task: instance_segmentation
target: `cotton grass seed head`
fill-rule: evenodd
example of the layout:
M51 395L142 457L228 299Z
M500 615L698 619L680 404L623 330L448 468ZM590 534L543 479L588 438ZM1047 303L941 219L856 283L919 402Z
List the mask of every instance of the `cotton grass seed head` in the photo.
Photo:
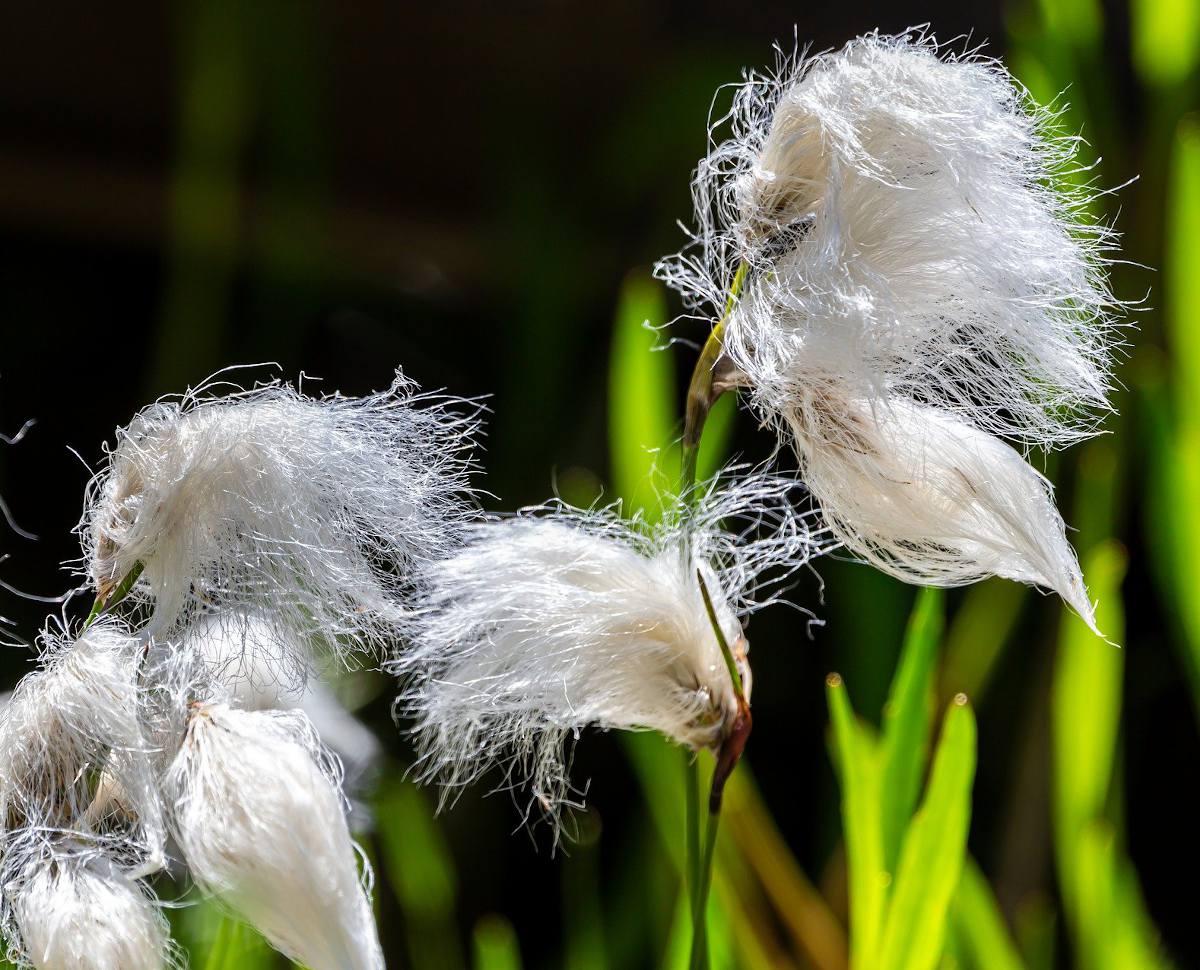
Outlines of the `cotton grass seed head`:
M219 612L200 617L188 630L178 650L193 663L189 693L207 700L221 700L241 710L298 710L308 717L323 744L336 756L342 767L343 790L352 805L351 822L357 828L370 824L370 809L356 798L371 783L383 751L377 736L347 709L320 671L305 669L303 678L296 679L295 672L304 662L304 647L297 644L280 644L272 627L260 616L229 615Z
M725 140L715 140L694 179L697 225L690 247L658 268L698 308L720 315L739 267L744 281L724 329L724 369L748 390L751 404L795 447L815 498L850 549L906 578L946 584L993 574L1018 577L1058 591L1091 622L1077 568L1044 483L1002 439L1022 449L1063 446L1091 435L1107 405L1118 305L1107 284L1107 262L1115 236L1092 216L1080 139L1063 134L1054 115L1036 105L999 62L972 53L956 55L919 30L896 36L868 34L829 54L783 59L772 76L753 74L736 90ZM1005 521L1022 502L1028 505L1019 522Z
M0 810L9 834L69 831L104 840L126 865L153 869L161 865L165 838L164 812L156 779L157 752L142 727L137 679L140 645L121 622L110 618L97 622L76 640L46 631L39 668L21 681L0 713Z
M63 841L24 846L7 854L3 870L3 920L9 944L7 958L18 966L44 970L158 970L183 963L169 940L167 923L147 887L129 877L105 855L79 842Z
M1094 613L1050 485L1013 448L951 413L898 399L886 402L827 398L789 412L788 419L801 455L803 479L821 499L824 516L839 539L874 565L903 580L932 585L959 585L994 575L1054 590L1095 630Z
M414 565L439 557L454 545L472 510L468 489L469 450L476 423L446 400L417 394L414 385L399 375L389 390L361 398L311 397L280 383L219 395L209 387L148 407L117 435L117 446L89 488L82 527L88 574L103 598L139 565L145 569L129 596L153 611L144 638L184 627L189 617L212 608L263 610L285 641L315 640L344 653L350 644L381 653L404 624L407 575Z
M186 736L166 779L173 803L174 832L190 871L201 889L217 897L289 958L314 970L381 970L384 964L367 895L358 873L356 851L348 831L342 800L338 793L339 769L302 713L275 711L243 711L218 703L194 703L191 708Z
M785 498L794 484L758 475L706 495L694 519L680 514L653 530L621 519L614 508L584 511L554 505L475 527L464 550L429 567L422 577L427 590L411 649L394 665L407 684L397 707L413 716L422 772L445 783L448 794L477 778L490 765L501 764L511 786L526 785L552 819L570 791L565 744L585 727L653 730L694 749L718 747L739 711L734 688L700 592L697 570L704 576L726 641L744 654L746 643L740 619L771 596L761 581L771 568L795 569L813 555L819 544ZM739 534L722 530L723 519L752 519ZM684 531L689 530L693 555L685 558Z

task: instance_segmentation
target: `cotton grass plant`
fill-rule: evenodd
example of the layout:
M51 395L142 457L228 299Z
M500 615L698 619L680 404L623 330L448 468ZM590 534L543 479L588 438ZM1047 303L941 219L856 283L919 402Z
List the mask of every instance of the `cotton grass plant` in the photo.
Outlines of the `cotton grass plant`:
M477 406L422 395L400 375L388 391L362 398L313 397L275 381L246 391L213 384L152 406L121 431L107 464L88 488L83 526L85 572L97 603L77 632L45 632L38 669L24 679L0 712L0 801L4 814L0 892L10 960L40 969L162 966L176 958L147 878L180 862L195 886L259 930L275 947L314 970L383 967L368 896L371 877L350 836L342 763L321 737L342 751L357 777L368 772L378 746L320 682L331 666L377 666L411 623L415 567L459 545L475 504L467 480Z
M416 776L441 785L445 802L484 777L525 794L525 816L558 824L586 788L570 776L570 745L587 729L657 732L683 750L692 968L708 966L707 901L724 790L751 736L750 616L785 597L789 577L837 548L909 582L949 587L996 575L1057 592L1094 631L1093 607L1049 484L1028 461L1034 449L1066 446L1094 434L1108 405L1116 327L1106 271L1113 233L1088 216L1076 139L1066 137L997 61L948 49L919 31L861 37L834 53L781 57L774 74L746 77L694 177L695 227L687 248L656 269L711 326L684 399L680 479L660 518L620 505L576 508L559 501L512 515L483 516L471 488L478 405L421 393L401 373L387 390L360 398L311 395L275 380L246 390L217 381L147 407L122 429L84 497L81 570L96 602L86 622L45 632L38 663L0 712L0 915L12 961L35 968L160 967L180 962L150 880L171 868L310 970L371 970L385 966L370 903L371 876L351 836L349 799L377 757L378 741L339 704L324 679L339 667L378 669L398 678L397 719L416 741ZM955 825L952 850L941 849L929 814L914 816L922 766L888 732L931 734L923 699L932 681L931 638L908 648L880 746L856 727L839 680L829 682L847 814L850 861L856 965L923 967L940 954L940 933L924 935L920 961L906 964L917 916L941 925L962 864L974 763L974 721L963 699L950 708L924 803ZM797 475L732 466L699 483L699 451L713 406L734 390L798 459ZM700 763L712 756L706 828L701 840ZM893 895L878 890L884 871L899 877ZM941 865L936 886L917 876Z

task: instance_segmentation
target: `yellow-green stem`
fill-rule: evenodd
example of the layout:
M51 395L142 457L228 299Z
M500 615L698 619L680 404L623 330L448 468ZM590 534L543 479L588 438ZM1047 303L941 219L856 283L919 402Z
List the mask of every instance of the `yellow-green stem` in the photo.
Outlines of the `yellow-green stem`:
M713 856L722 792L725 780L740 756L750 729L749 708L744 698L742 681L736 663L717 618L713 604L702 575L697 570L697 577L708 615L730 675L738 705L738 714L732 729L722 745L710 793L706 844L703 858L699 853L698 769L694 757L690 760L685 782L687 870L693 925L691 970L708 970L706 917ZM699 449L705 424L712 407L729 386L716 380L716 370L723 354L726 325L745 280L749 266L743 262L736 271L721 319L715 324L702 349L689 382L681 444L681 474L680 495L690 514L698 499L696 484ZM690 564L690 531L684 529L684 560Z
M126 597L142 573L145 565L139 561L113 590L107 595L101 594L97 596L90 612L82 628L81 633L85 631L106 611L117 604Z
M697 921L702 918L697 908L699 896L700 850L699 763L695 753L687 748L683 748L685 795L686 880L690 895L693 935L697 932Z
M723 352L723 340L727 322L743 285L748 267L744 262L736 272L721 319L715 324L702 349L690 379L685 406L684 426L681 443L682 469L680 494L686 502L693 502L699 449L706 419L713 405L726 388L720 386L714 387L714 372Z
M708 970L709 962L706 919L702 918L707 909L711 878L704 878L701 883L697 904L702 915L695 925L690 963L691 970ZM711 874L720 814L711 812L708 817L704 850L700 865L702 874Z

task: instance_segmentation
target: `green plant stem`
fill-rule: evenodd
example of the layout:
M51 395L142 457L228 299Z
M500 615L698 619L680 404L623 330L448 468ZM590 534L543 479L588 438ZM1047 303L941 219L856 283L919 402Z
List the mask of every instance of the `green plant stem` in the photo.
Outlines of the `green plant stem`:
M693 502L699 449L706 419L713 405L727 387L714 382L714 372L723 352L723 338L727 322L745 279L748 265L742 263L736 272L722 317L712 329L702 349L690 379L685 406L684 426L681 443L682 468L681 495L688 504Z
M704 850L700 864L702 873L705 877L700 884L697 903L701 915L706 911L711 883L711 873L720 816L719 812L710 812L708 817ZM690 962L690 970L708 970L709 960L706 921L701 917L696 923Z
M685 866L686 880L689 891L694 934L700 932L696 928L702 917L698 906L699 898L700 846L699 778L699 763L695 753L685 748L683 752L684 760L685 808L685 835L686 845Z
M687 875L693 923L691 966L694 970L708 970L708 956L706 926L707 907L717 826L724 783L740 756L750 729L750 718L737 665L720 625L702 574L697 570L697 578L713 630L729 671L739 709L732 729L722 743L710 791L706 846L703 856L699 853L698 765L692 752L684 752L689 759L685 781ZM717 380L717 369L723 355L725 327L746 278L748 267L744 262L737 268L723 313L708 336L692 374L688 388L681 445L681 476L680 495L690 516L697 501L696 479L699 450L707 417L713 405L730 386L727 382ZM683 555L686 563L691 563L690 531L685 531Z
M86 631L102 614L125 598L142 573L145 565L139 561L113 590L107 595L101 594L96 597L90 612L80 632Z

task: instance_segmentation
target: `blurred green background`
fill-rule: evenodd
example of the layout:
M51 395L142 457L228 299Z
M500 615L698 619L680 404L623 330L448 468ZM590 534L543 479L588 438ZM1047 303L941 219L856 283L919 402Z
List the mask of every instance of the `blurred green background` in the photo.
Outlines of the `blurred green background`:
M889 32L928 20L941 40L970 34L1088 139L1103 187L1138 179L1100 203L1125 236L1116 292L1135 302L1113 433L1047 461L1106 630L1121 648L1093 639L1055 600L1000 580L923 599L905 638L916 591L855 564L826 561L790 595L824 623L778 607L753 620L756 732L729 794L712 907L713 965L748 968L873 966L1001 968L1200 966L1193 880L1200 869L1200 133L1200 6L1193 0L1048 0L976 5L665 3L465 5L202 0L167 5L8 5L0 32L0 433L37 421L22 443L0 449L0 495L37 542L0 527L0 580L33 595L62 592L85 480L114 429L145 403L229 365L270 361L351 394L386 386L396 364L426 387L492 397L484 462L490 509L510 509L548 497L648 499L642 475L674 433L693 346L653 354L644 319L663 324L681 309L647 275L654 258L677 247L713 93L747 66L769 66L773 41L829 47L876 27ZM689 936L679 865L683 861L680 757L656 737L587 733L576 747L573 777L591 784L571 842L554 855L548 830L522 831L512 797L479 787L435 818L435 795L403 781L411 750L389 719L390 686L381 678L356 685L362 713L389 749L366 849L376 865L380 931L392 966L621 968L681 965ZM175 914L195 966L284 966L252 937L201 906ZM771 438L727 407L706 456L766 457ZM52 606L1 593L11 637L32 639ZM14 645L0 656L6 685L29 668L30 651ZM925 812L908 824L945 713ZM675 335L697 342L703 329L688 323Z

